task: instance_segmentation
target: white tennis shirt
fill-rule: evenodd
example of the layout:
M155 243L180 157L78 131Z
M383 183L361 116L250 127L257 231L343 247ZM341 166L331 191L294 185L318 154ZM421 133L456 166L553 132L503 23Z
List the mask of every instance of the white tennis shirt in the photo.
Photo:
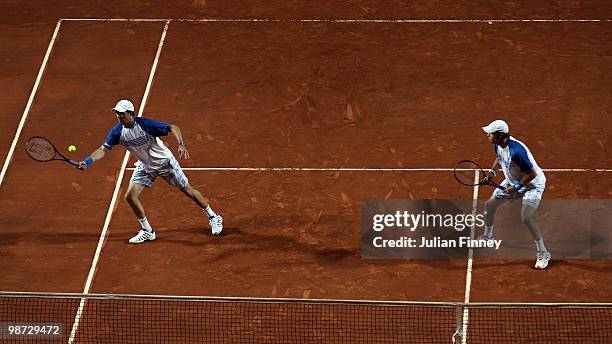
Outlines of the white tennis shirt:
M508 180L513 184L519 183L528 170L533 169L537 174L536 178L530 182L535 185L547 182L544 173L538 165L527 146L522 142L510 136L507 146L503 148L499 145L495 145L495 151L504 174L507 180Z
M102 147L106 150L110 150L114 146L118 144L124 147L138 159L136 166L142 165L143 168L148 171L160 169L166 165L170 159L174 157L171 151L167 148L159 137L168 135L171 128L170 124L140 117L135 117L132 128L126 128L122 124L118 123L110 130Z

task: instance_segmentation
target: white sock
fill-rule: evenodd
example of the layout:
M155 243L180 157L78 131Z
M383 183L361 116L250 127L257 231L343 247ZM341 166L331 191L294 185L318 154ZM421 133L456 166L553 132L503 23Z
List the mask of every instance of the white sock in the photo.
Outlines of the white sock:
M209 204L204 210L207 214L209 218L212 218L216 216L217 215L211 208Z
M485 225L484 235L488 237L492 237L493 235L493 226L489 226Z
M140 222L142 228L150 232L154 231L153 230L148 221L146 217L137 220Z
M544 245L543 239L538 240L540 241L535 241L537 248L538 251L541 252L547 252L547 250L545 246Z

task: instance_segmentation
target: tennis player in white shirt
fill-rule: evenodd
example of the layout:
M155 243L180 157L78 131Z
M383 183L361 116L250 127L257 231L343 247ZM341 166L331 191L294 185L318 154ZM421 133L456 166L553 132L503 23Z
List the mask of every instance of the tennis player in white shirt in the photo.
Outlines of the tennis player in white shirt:
M513 199L522 198L521 218L529 230L535 242L537 250L535 268L544 269L548 266L551 255L545 246L537 223L534 217L545 189L546 177L526 145L510 135L509 128L506 122L502 120L496 120L482 128L490 141L495 147L496 158L493 164L489 178L493 177L500 166L506 179L500 184L506 190L495 189L491 197L485 202L485 233L479 238L487 240L493 239L494 218L497 208L505 202Z
M160 137L172 133L179 145L178 152L180 158L189 159L189 153L184 142L179 127L175 125L135 116L133 104L128 100L120 100L112 110L116 115L119 123L112 128L102 146L101 146L80 162L78 167L83 170L91 167L94 162L103 158L109 150L116 145L121 145L133 154L138 160L127 191L124 197L139 221L141 227L136 235L128 241L133 244L137 244L156 239L156 233L149 223L139 198L145 187L151 187L158 176L170 184L175 186L202 208L209 218L213 235L219 235L223 228L223 218L211 209L207 199L203 197L201 193L190 185L178 162L172 153L164 144Z

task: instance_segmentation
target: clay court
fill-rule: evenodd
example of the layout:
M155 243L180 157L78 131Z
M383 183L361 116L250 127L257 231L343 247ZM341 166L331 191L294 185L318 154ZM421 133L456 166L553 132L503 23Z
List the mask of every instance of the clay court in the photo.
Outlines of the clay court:
M42 15L37 8L7 4L0 25L1 69L0 74L0 155L4 165L0 179L0 290L7 292L79 294L66 299L46 298L44 310L59 309L56 320L65 323L64 335L49 342L112 342L117 339L136 342L241 342L236 334L223 335L204 329L198 338L160 332L144 339L130 336L127 324L136 319L166 320L169 311L181 321L179 299L167 310L161 301L146 309L128 301L112 320L100 320L104 305L85 300L87 295L153 295L170 299L191 296L229 300L194 312L224 315L239 333L259 319L262 333L245 342L401 342L392 324L400 324L403 316L421 318L414 331L435 334L412 337L413 342L451 342L456 316L463 317L466 343L562 342L564 330L589 343L604 343L612 339L612 261L604 259L553 260L547 270L534 270L532 260L365 260L360 253L360 208L364 199L446 199L485 200L492 189L459 185L451 172L458 160L471 159L488 166L495 156L480 127L499 117L507 120L514 135L527 143L548 178L545 199L612 199L612 158L607 149L611 146L612 26L610 6L557 7L554 13L545 8L419 7L394 6L371 1L359 5L274 5L268 2L232 10L232 1L224 5L203 1L184 6L154 8L125 4L128 10L88 8L84 5L52 6ZM180 126L192 159L180 161L191 184L203 192L225 219L222 236L211 237L207 217L178 191L159 179L141 198L159 239L142 245L129 245L127 241L139 226L124 198L135 161L119 146L85 172L60 162L39 163L26 156L24 145L30 136L46 136L71 159L79 160L101 145L116 119L109 108L123 98L132 100L141 115ZM491 337L502 325L469 331L470 322L487 318L488 308L475 308L468 322L466 309L448 305L473 303L568 304L599 304L593 333L580 326L534 328L533 337L516 339ZM339 329L355 319L348 315L352 308L377 316L381 325L373 332L345 329L330 337L310 337L306 324L314 318L329 317ZM46 322L38 304L29 311L9 298L1 299L2 322ZM307 333L297 340L266 332L266 318L278 315L248 302L249 298L264 299L285 315L271 331ZM508 322L530 315L509 309ZM397 305L410 300L423 314ZM176 154L177 142L169 136L163 140ZM335 300L338 309L327 309L322 300ZM564 307L551 314L558 318L566 317ZM70 144L78 147L76 154L65 151ZM80 333L75 318L87 325ZM304 307L299 300L317 300ZM387 317L385 305L395 311Z

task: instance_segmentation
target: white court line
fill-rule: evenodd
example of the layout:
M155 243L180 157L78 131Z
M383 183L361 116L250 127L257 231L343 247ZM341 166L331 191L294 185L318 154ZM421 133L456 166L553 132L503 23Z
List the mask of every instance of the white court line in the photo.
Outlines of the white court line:
M543 171L548 172L612 172L612 169L565 169L559 168L557 169L542 169Z
M353 171L358 172L411 172L444 171L454 171L454 168L333 168L335 167L325 168L297 167L183 167L182 169L186 171L301 171L324 172L349 172ZM574 168L569 168L567 169L541 169L546 172L612 172L612 169L596 169ZM130 167L126 170L134 170L134 167Z
M93 280L102 248L104 244L105 240L119 192L124 173L129 159L129 151L126 151L124 156L111 201L109 205L107 213L103 227L88 275L83 292L83 294L88 294ZM160 40L144 93L137 117L141 117L148 97L157 66L161 51L163 46L170 21L166 21ZM72 344L75 338L86 300L85 298L81 298L79 305L68 341L69 344Z
M354 171L377 172L395 172L418 171L451 171L455 170L451 168L382 168L321 168L297 167L190 167L181 169L188 171L316 171L326 172L341 171ZM127 170L133 170L136 169L132 167Z
M19 124L6 158L0 174L0 186L2 185L6 172L11 161L19 138L26 121L32 104L44 72L51 52L59 32L62 20L59 20L56 25L54 32L50 41L45 55L43 60L37 77Z
M69 21L95 21L118 22L124 22L128 21L139 22L166 22L175 20L176 19L165 18L167 19L159 18L63 18L60 20Z
M469 248L468 253L468 258L466 276L466 280L464 300L464 304L470 304L471 286L472 279L473 257L473 248ZM477 213L479 186L477 183L480 181L480 171L476 169L474 176L474 182L475 184L473 191L472 216L476 217ZM461 344L467 344L468 327L469 313L469 308L465 307L463 310L462 331ZM475 240L475 223L470 229L470 238Z
M551 22L555 23L562 22L560 23L601 22L612 22L612 19L321 19L317 18L305 19L277 19L255 18L205 18L199 19L161 18L64 18L61 20L72 21L106 21L110 22L115 21L140 21L144 22L151 21L169 21L192 22L285 22L346 23L490 23L547 23Z

